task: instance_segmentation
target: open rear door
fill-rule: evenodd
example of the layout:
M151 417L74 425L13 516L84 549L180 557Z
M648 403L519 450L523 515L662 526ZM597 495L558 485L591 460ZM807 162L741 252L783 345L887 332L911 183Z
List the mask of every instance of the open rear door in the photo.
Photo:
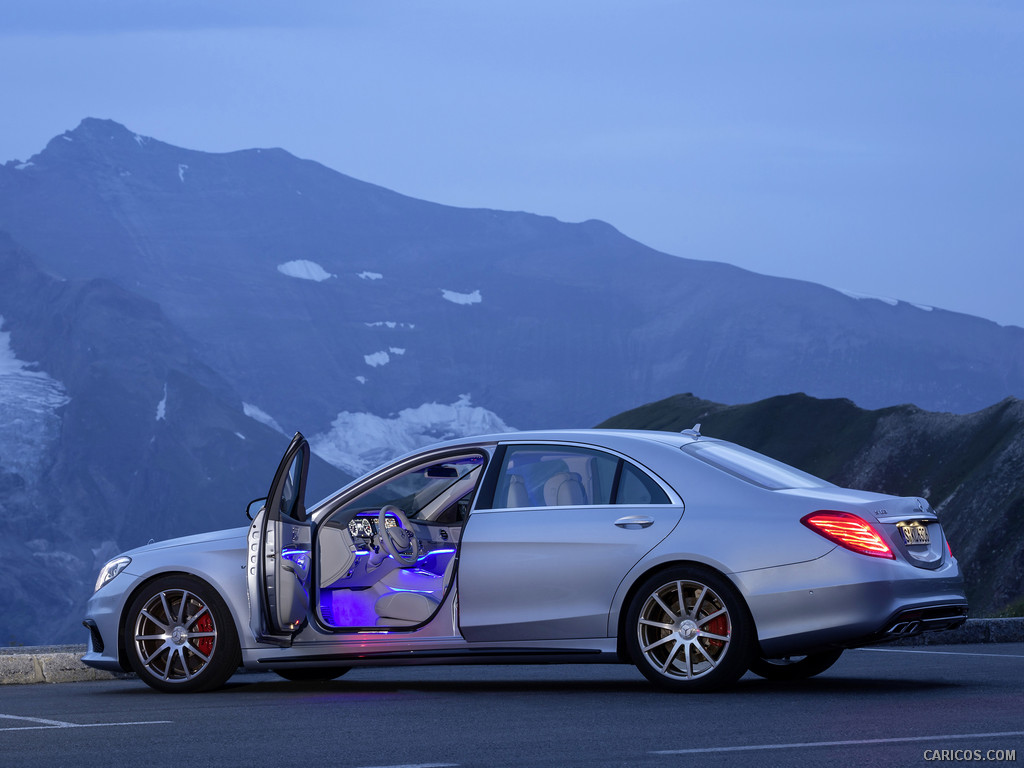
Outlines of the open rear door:
M247 565L251 628L257 641L284 646L290 645L293 637L307 622L311 565L311 527L306 512L304 497L310 452L307 441L297 431L285 453L274 477L265 503L250 527Z

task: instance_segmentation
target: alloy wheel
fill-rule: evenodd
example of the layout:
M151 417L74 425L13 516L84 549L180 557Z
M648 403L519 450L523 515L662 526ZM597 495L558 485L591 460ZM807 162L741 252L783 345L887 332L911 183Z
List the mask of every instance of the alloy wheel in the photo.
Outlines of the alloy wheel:
M213 657L217 643L217 628L210 608L197 594L185 589L165 589L154 594L136 615L133 636L137 657L146 670L161 682L174 683L191 681L205 670Z
M684 681L700 678L714 671L726 656L732 637L732 619L725 603L717 593L704 583L687 580L676 580L666 583L652 592L641 607L636 628L640 650L651 667L668 678Z

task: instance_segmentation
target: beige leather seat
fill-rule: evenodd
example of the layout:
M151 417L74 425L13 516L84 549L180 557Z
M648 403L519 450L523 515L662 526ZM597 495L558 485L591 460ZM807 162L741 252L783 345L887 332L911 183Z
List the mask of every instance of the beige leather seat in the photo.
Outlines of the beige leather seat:
M454 571L456 559L454 555L449 561L442 576L435 578L437 582L436 587L431 593L402 591L385 593L374 603L374 609L378 617L377 626L410 626L426 622L436 611Z
M506 504L507 508L519 508L531 506L527 489L523 478L518 475L509 475L509 485Z
M588 503L585 491L579 475L575 473L561 472L546 480L543 489L544 501L546 506L562 506L583 505Z

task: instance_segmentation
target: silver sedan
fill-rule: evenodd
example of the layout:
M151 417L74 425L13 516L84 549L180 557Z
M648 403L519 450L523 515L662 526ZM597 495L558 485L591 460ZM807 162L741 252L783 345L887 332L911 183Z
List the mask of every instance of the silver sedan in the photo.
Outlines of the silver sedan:
M598 430L522 432L469 438L437 444L394 460L307 509L304 494L310 447L297 433L285 453L266 497L251 505L249 526L149 544L113 559L101 569L84 621L90 632L85 663L106 670L132 670L151 687L172 693L220 687L239 667L273 671L290 680L333 679L355 666L455 663L617 662L633 663L653 684L675 691L708 691L732 684L749 669L765 678L790 679L812 676L830 667L845 648L961 625L968 614L961 573L936 516L926 501L844 489L734 444L702 436L697 428L680 433Z

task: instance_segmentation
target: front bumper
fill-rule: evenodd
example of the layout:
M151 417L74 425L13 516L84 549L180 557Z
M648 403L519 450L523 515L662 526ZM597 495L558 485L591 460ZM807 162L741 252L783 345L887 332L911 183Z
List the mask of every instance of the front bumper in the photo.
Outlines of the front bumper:
M91 667L112 672L130 671L120 660L119 646L120 642L120 618L126 593L120 588L119 579L122 574L93 594L87 603L86 614L83 624L89 631L87 649L82 662Z

